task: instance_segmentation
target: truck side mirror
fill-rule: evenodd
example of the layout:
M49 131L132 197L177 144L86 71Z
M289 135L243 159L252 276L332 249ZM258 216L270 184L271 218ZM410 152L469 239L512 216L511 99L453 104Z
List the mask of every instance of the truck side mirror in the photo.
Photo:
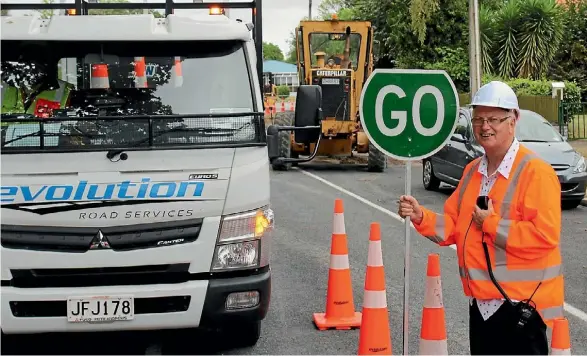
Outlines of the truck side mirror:
M278 128L274 125L270 125L267 129L266 138L267 136L268 155L270 162L274 159L279 157L279 133Z

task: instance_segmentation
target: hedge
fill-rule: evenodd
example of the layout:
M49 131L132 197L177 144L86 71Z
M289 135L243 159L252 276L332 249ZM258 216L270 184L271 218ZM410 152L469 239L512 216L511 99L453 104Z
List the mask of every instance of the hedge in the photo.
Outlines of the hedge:
M518 96L546 96L551 97L552 93L552 80L533 80L521 78L507 79L505 80L497 76L483 75L482 80L482 84L485 84L491 81L496 80L502 81L508 84ZM563 93L563 103L565 103L565 122L571 119L573 115L579 114L582 110L581 99L581 89L575 82L565 81L564 80L565 86Z

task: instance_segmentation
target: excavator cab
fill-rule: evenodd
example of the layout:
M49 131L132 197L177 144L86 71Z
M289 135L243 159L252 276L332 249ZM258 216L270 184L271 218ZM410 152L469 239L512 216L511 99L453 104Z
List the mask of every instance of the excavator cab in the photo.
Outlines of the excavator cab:
M297 64L300 86L297 93L295 114L281 113L276 117L275 122L279 131L289 130L287 138L280 138L279 150L274 150L271 158L274 170L286 170L293 164L310 161L317 156L338 157L353 156L353 152L368 153L368 170L382 172L387 166L385 156L368 142L368 138L362 130L359 115L359 103L363 86L373 70L373 29L369 21L341 21L334 15L331 19L319 21L301 21L296 30ZM319 93L319 115L307 112L305 101L312 100L311 108L315 105L315 93ZM298 158L302 155L308 158Z

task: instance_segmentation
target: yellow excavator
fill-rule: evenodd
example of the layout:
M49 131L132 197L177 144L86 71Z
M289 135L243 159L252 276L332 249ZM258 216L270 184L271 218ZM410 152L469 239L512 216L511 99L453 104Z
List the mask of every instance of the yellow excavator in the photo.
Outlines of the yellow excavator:
M369 21L341 21L334 15L331 19L319 21L301 21L296 30L297 64L300 86L297 91L295 112L279 113L275 119L275 125L268 127L269 157L274 170L287 170L293 165L304 162L308 162L318 156L333 157L346 157L353 156L353 152L368 153L368 171L383 172L387 166L387 157L370 143L361 126L359 115L359 103L363 86L373 70L373 29Z

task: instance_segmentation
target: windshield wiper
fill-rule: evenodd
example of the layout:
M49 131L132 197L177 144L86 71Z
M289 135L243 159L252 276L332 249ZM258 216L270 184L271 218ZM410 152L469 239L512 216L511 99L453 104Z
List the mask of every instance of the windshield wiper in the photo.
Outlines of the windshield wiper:
M531 142L546 143L551 141L544 140L528 139L524 139L522 140L517 140L520 142Z
M189 132L201 134L206 135L204 134L212 133L225 132L228 134L233 135L238 132L239 132L248 126L252 125L252 122L250 122L245 124L239 128L191 128L181 127L173 128L161 131L154 135L139 141L129 146L130 147L134 147L139 146L151 140L169 133L176 132ZM117 155L122 153L125 149L118 149L114 150L109 150L106 155L108 159L111 159Z
M73 134L65 132L54 133L48 132L44 132L41 136L41 130L27 134L22 135L10 140L2 142L2 148L9 144L23 139L25 138L37 136L50 137L60 136L67 137L79 137L79 136L91 139L99 135L94 135L78 130L78 134Z
M2 120L8 119L7 123L13 122L18 123L17 119L38 119L37 117L31 114L26 113L22 112L24 113L2 113L0 117L0 118L4 119ZM32 122L30 123L34 123L36 122Z

